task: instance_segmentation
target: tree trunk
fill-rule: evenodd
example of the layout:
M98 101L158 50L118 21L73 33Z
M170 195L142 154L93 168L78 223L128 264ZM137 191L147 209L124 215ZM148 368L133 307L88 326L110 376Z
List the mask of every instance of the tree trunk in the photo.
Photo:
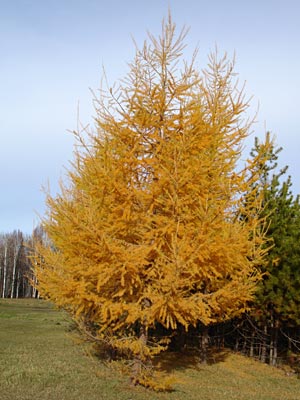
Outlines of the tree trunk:
M140 378L141 378L143 374L143 369L148 365L146 365L151 360L148 360L144 353L144 350L147 345L148 337L148 333L146 328L143 324L141 327L139 340L141 343L140 349L141 347L140 353L135 357L132 369L131 384L136 385L140 383Z
M271 334L270 351L269 364L275 366L277 362L277 355L278 349L277 351L278 341L278 329L279 329L278 325L278 321L276 320L275 319L274 315L272 315L271 324Z
M17 276L16 291L16 298L19 298L20 289L21 281L21 275L20 271L18 271Z
M8 248L7 241L4 246L4 256L3 273L3 281L2 294L2 298L5 298L6 293L6 289L7 271L7 246Z
M271 322L271 335L270 342L269 359L269 365L273 365L273 352L274 348L273 337L273 322Z
M267 348L267 324L265 323L263 328L263 332L264 332L262 341L261 346L261 353L260 358L261 362L265 363L266 362Z
M250 352L249 354L252 359L254 355L254 344L255 334L254 327L251 333L250 348Z
M201 364L206 364L207 362L208 348L209 340L209 336L208 327L204 325L200 340L200 360Z
M14 250L15 250L14 252L13 269L12 280L11 289L11 298L14 298L15 290L16 276L17 264L20 250L21 246L20 244L16 244L15 246L16 246Z
M234 349L237 353L239 350L239 338L237 334L235 341Z
M277 363L278 351L278 329L279 331L278 321L276 320L274 324L273 333L273 355L272 364L274 367Z
M146 351L148 339L148 333L147 320L145 315L141 323L139 340L140 344L139 349L139 353L135 355L135 357L132 369L131 383L134 385L141 383L141 379L144 380L145 375L147 375L146 368L147 370L149 366L153 366L150 358ZM145 297L142 302L142 309L149 308L151 305L151 301Z
M32 280L33 281L32 292L32 298L37 298L37 292L36 285L37 281L35 275Z

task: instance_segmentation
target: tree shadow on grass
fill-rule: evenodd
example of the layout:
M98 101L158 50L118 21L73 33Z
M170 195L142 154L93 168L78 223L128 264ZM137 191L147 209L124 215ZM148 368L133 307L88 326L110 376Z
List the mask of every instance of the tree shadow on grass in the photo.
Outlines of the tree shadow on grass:
M202 370L206 365L212 365L217 363L224 362L229 355L231 351L224 349L220 350L218 349L210 348L207 352L206 360L202 362L201 354L196 350L189 350L177 352L173 351L167 351L162 353L156 357L153 361L153 366L162 371L167 373L171 373L177 371L188 369L194 369L198 371Z

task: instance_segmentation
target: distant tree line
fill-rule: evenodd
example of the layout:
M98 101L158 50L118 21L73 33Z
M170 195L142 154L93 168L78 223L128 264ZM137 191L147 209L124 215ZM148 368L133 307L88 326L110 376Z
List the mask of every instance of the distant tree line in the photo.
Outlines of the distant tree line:
M41 226L37 226L31 235L22 233L19 229L9 233L0 233L0 298L38 298L39 294L35 286L36 280L35 276L32 270L32 262L30 257L33 251L36 243L45 241L45 234Z

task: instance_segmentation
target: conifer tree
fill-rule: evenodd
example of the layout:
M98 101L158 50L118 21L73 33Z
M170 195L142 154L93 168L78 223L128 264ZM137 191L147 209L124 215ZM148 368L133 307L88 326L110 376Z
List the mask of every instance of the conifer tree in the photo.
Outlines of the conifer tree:
M69 183L62 186L60 195L47 197L48 213L42 223L53 245L40 247L36 270L40 292L71 313L87 333L123 354L134 358L133 381L145 384L152 384L144 374L147 369L149 359L167 346L167 338L156 338L157 329L160 325L171 331L176 331L179 327L187 329L200 323L206 325L231 318L243 312L252 298L260 275L256 265L262 265L264 234L258 211L262 203L255 183L261 175L258 166L263 165L264 154L260 153L241 170L237 168L244 142L250 133L250 124L246 117L247 102L235 79L233 64L226 56L219 58L215 53L210 55L207 68L199 73L193 61L189 63L182 61L186 29L177 36L171 17L163 24L161 35L157 38L150 34L142 49L137 49L128 74L117 89L111 88L96 101L96 132L74 132L79 144L69 175ZM250 199L246 207L242 197L247 191Z
M266 218L267 226L267 237L271 245L266 256L266 263L260 268L264 275L264 279L260 282L254 303L252 313L259 324L271 339L269 362L275 365L277 354L278 329L286 326L298 326L300 321L300 294L299 290L300 278L300 212L299 195L295 198L291 191L292 182L289 175L285 181L282 179L288 168L286 166L277 172L277 160L282 148L277 148L273 142L269 149L268 161L261 170L260 189L263 194L264 210L260 213ZM261 152L264 145L256 139L252 155L254 157ZM266 141L270 142L270 134L267 134Z

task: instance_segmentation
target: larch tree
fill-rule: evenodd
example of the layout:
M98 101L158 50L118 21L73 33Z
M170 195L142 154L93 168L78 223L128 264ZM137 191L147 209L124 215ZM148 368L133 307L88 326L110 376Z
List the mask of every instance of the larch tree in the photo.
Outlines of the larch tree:
M68 183L61 186L61 193L56 196L47 195L48 212L42 223L51 241L50 246L40 246L35 269L40 293L71 313L87 334L118 352L134 358L132 378L135 383L154 384L146 373L150 358L167 347L167 339L157 334L159 326L174 332L180 327L187 330L200 324L204 326L231 318L243 312L252 298L260 275L256 265L262 265L264 254L264 234L263 223L259 216L261 201L255 182L259 179L258 165L263 165L264 154L260 154L247 162L244 168L238 169L244 141L250 133L251 125L246 116L248 102L237 84L232 63L226 56L219 58L216 52L210 56L207 68L203 72L196 70L194 57L190 64L182 59L186 29L176 36L175 27L170 17L163 23L161 35L157 38L151 35L142 48L137 50L128 74L117 89L111 88L96 99L95 132L74 132L78 144L74 160L68 174ZM249 200L246 206L243 197L247 191Z

